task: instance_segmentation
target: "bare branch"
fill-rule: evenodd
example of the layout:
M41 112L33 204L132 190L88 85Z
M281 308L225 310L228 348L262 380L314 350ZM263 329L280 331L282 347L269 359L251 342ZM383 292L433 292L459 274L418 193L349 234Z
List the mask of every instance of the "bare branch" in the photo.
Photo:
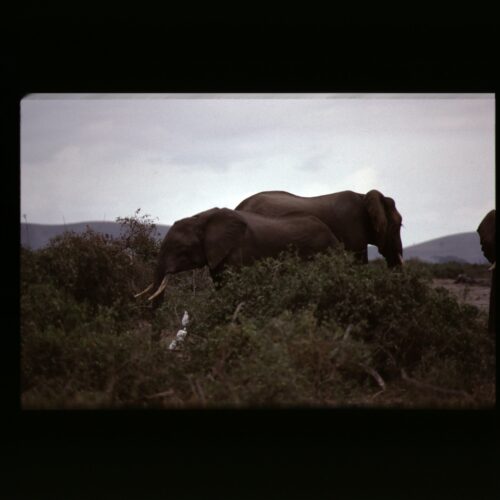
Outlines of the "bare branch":
M198 393L204 406L206 406L206 399L205 394L198 378L195 380L195 384Z
M235 322L238 315L241 309L245 303L246 302L240 302L236 308L236 309L232 317L231 322L233 323Z
M173 395L175 391L172 389L171 389L158 393L150 395L143 396L143 397L139 399L151 399L160 398Z
M382 390L386 390L386 385L382 377L372 368L368 366L361 363L358 363L358 367L359 366L368 374L375 379L375 380Z
M381 394L385 392L385 389L382 389L371 396L370 399L373 400Z

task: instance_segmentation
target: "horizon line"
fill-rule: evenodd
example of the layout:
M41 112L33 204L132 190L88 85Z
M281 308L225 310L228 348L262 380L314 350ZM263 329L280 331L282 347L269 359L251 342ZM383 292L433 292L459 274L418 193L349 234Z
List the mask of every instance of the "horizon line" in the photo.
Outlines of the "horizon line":
M83 224L102 223L115 224L119 225L120 223L115 221L97 220L89 220L85 221L74 222L58 223L50 223L28 222L21 221L21 225L32 224L30 225L47 226L55 226L64 227L70 225ZM440 236L412 243L402 247L406 248L430 242L436 240L458 235L465 234L475 233L475 230L468 231L464 231ZM156 226L170 227L174 224L155 223ZM369 245L375 247L377 245Z

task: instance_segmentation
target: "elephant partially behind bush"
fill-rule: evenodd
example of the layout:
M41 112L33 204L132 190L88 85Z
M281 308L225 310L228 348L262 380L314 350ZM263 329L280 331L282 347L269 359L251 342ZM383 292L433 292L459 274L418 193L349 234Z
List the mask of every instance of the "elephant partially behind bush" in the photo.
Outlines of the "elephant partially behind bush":
M305 214L292 214L278 218L272 218L253 213L241 212L224 208L214 208L175 222L162 242L154 275L154 282L137 296L150 291L155 292L149 297L155 308L159 305L166 286L168 275L208 265L213 280L217 283L221 274L228 266L238 267L250 264L256 260L267 257L274 257L291 246L303 257L335 247L339 242L327 225L314 216Z
M389 267L398 266L403 262L402 257L403 253L400 232L403 218L396 208L395 201L376 190L372 190L365 194L361 194L351 191L345 191L320 196L308 197L299 196L283 191L272 191L260 192L244 200L237 206L236 210L256 213L269 217L280 217L294 213L303 213L315 216L327 225L347 250L354 252L360 261L367 263L367 244L377 245L379 251L385 258Z
M495 318L495 310L496 304L495 299L496 277L496 254L495 241L496 233L495 228L496 210L491 210L482 220L477 229L480 239L481 248L485 257L493 264L491 268L492 272L490 295L488 329L491 333L495 332L496 325Z

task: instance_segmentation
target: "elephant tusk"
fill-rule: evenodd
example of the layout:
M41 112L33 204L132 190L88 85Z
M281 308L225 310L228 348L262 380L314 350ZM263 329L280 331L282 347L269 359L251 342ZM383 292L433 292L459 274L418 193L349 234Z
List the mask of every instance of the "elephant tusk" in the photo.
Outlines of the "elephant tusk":
M493 269L494 271L496 264L496 260L488 270L492 271Z
M165 289L167 285L167 276L165 276L162 281L157 291L147 299L150 301L162 293Z
M400 264L403 265L404 263L404 261L402 256L399 252L398 254L398 259Z
M135 298L137 298L143 295L149 291L153 286L153 283L151 283L148 287L141 292L134 295Z

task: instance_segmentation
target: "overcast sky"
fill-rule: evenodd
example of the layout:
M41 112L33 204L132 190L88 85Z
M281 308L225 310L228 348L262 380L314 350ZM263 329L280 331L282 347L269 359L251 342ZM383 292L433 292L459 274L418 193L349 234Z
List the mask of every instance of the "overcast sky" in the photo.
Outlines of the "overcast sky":
M27 222L54 224L87 221L113 221L118 217L131 216L137 208L166 224L216 206L233 208L246 197L263 190L285 190L302 196L315 196L349 189L363 194L374 188L394 198L403 218L402 240L405 246L445 235L476 230L481 219L495 205L494 94L352 94L197 95L129 94L32 94L21 101L21 214L26 214Z

